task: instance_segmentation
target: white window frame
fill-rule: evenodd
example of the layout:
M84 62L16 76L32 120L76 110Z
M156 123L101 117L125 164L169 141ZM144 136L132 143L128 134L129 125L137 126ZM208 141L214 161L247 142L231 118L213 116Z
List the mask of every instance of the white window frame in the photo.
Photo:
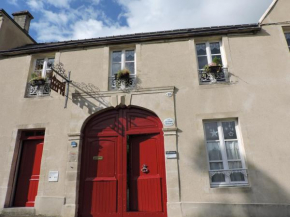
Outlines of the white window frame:
M290 51L290 44L288 44L287 39L286 33L288 35L289 35L290 38L290 32L288 31L286 32L284 32L284 36L285 36L286 43Z
M44 60L43 65L43 66L42 70L41 75L44 79L46 75L46 73L49 69L47 65L49 59L54 59L55 61L55 58L53 57L36 57L34 61L33 66L32 72L33 74L36 70L36 64L37 60L43 59Z
M242 140L238 123L239 122L235 119L221 119L223 120L217 119L219 120L211 120L203 121L205 143L207 154L206 152L208 165L210 183L211 187L225 187L230 186L228 187L235 186L248 186L249 184L248 180L247 169L245 161L245 152L244 148L242 144ZM205 124L213 122L217 123L218 129L219 140L208 140L211 141L218 141L220 142L220 146L222 158L223 166L224 169L216 170L211 170L210 167L210 162L214 162L215 161L210 161L208 152L209 154L207 143ZM225 141L231 141L235 140L239 143L238 144L240 157L241 158L240 160L242 164L242 168L240 169L229 169L227 156L225 144ZM229 175L225 175L225 182L212 182L212 178L211 174L215 172L220 172L226 174L230 174L231 171L237 171L241 170L245 173L244 174L245 181L231 181L230 177ZM222 122L234 122L235 124L235 129L237 137L237 139L224 139L224 136L222 126ZM231 161L235 161L237 160L233 160Z
M203 70L204 69L200 69L199 66L198 57L201 56L207 56L208 65L209 64L213 63L212 62L212 56L210 47L210 43L219 43L220 49L220 53L222 60L223 67L226 68L227 66L227 62L225 56L225 54L222 42L217 40L213 40L215 41L198 42L195 43L196 45L201 44L206 44L206 55L198 55L197 52L197 48L196 51L196 56L197 62L197 66L199 70ZM214 55L216 55L215 53Z
M125 52L128 51L132 51L132 50L134 51L134 71L132 75L136 75L136 49L134 48L127 48L125 49L117 49L111 50L110 57L110 76L112 77L114 76L113 71L113 66L112 68L113 60L113 52L119 51L123 52L121 54L121 69L122 71L125 67L125 63L128 62L133 62L133 61L125 61Z

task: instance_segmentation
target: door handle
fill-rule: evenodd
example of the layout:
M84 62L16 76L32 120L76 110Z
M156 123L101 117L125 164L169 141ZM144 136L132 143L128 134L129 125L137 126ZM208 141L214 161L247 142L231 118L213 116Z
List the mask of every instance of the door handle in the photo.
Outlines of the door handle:
M141 172L146 173L148 173L149 172L148 167L146 164L143 164L143 166L141 170Z

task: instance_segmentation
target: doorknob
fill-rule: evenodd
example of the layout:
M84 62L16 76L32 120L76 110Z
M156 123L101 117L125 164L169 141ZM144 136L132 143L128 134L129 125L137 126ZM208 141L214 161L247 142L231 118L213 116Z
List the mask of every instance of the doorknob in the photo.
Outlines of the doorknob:
M146 173L150 172L149 171L147 167L149 167L145 164L143 164L143 166L141 170L141 172Z

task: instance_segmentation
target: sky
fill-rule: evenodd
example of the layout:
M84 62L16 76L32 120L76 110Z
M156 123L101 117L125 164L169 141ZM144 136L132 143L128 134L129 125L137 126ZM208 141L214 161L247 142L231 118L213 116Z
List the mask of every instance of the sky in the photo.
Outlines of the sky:
M14 12L28 10L35 17L31 22L29 34L38 42L47 42L94 38L108 36L136 33L168 30L177 29L227 25L258 23L260 18L272 2L272 0L0 0L0 7L10 15Z

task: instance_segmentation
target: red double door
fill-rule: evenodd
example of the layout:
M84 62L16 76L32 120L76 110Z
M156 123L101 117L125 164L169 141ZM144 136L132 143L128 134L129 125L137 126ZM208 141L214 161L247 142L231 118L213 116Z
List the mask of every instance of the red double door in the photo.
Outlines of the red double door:
M84 132L84 139L82 149L82 154L79 198L79 206L78 215L81 217L131 217L137 216L148 217L167 217L166 198L166 190L164 152L164 146L162 128L162 124L158 117L150 112L135 108L126 109L112 110L96 116L87 123Z

